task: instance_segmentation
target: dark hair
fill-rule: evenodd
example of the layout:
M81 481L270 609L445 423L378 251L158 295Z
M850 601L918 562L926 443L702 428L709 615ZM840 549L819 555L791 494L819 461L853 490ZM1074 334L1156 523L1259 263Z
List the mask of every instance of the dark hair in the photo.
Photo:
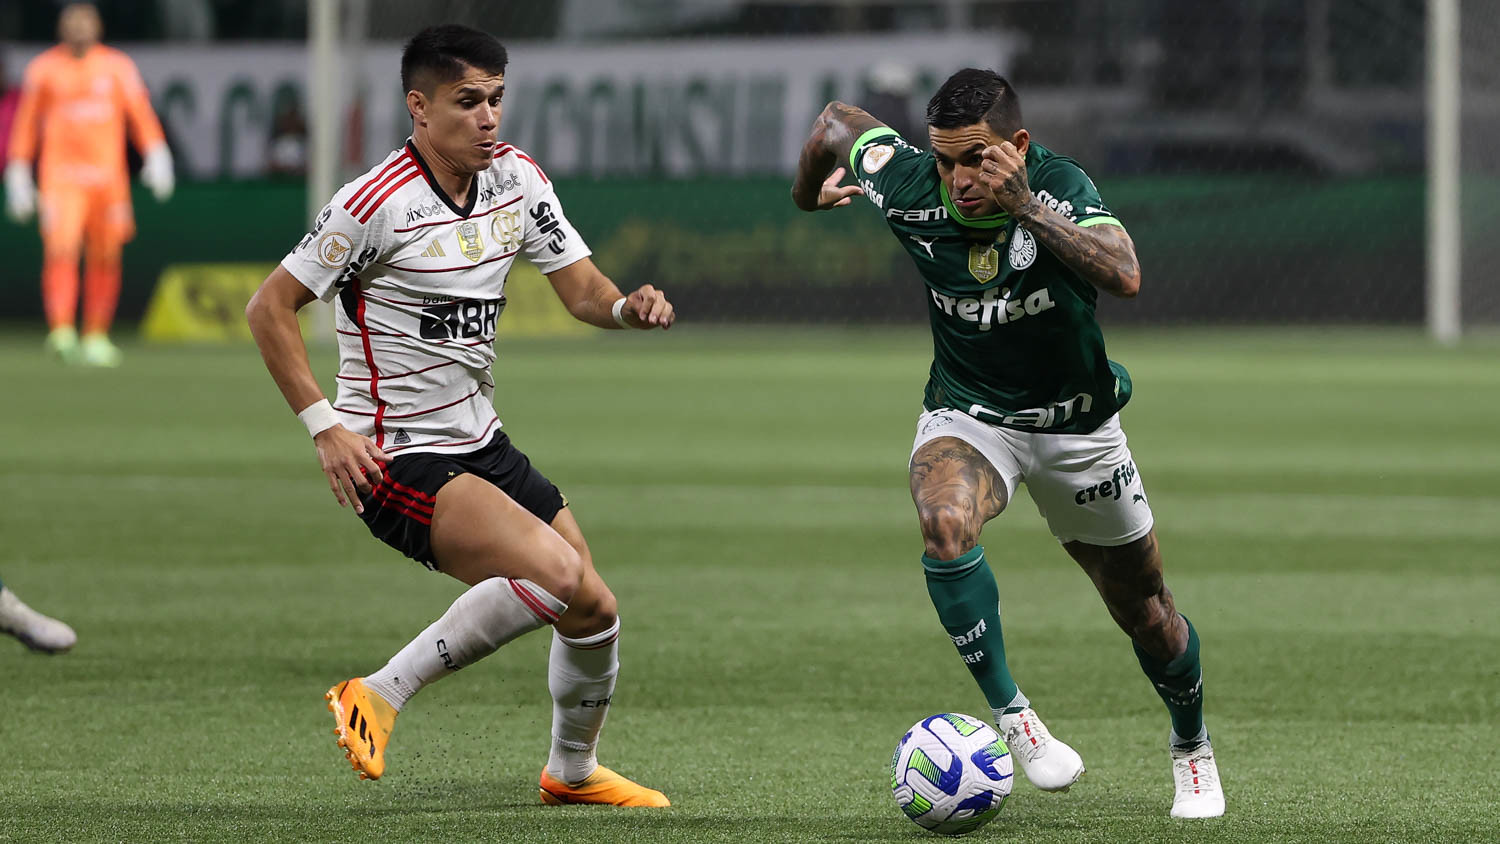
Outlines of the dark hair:
M401 80L404 92L419 88L428 94L435 85L452 81L462 76L466 65L494 74L504 74L508 59L506 50L495 37L487 33L458 24L444 24L423 29L409 40L403 50L401 64Z
M955 73L947 79L929 101L926 112L926 121L929 126L941 129L959 128L985 122L1001 136L1010 136L1023 127L1019 100L1014 89L1008 81L993 71L967 68Z

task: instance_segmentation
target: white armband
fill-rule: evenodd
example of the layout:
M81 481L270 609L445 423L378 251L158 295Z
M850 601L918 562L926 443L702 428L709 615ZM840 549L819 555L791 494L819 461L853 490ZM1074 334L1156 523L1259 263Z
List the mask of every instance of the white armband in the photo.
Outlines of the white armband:
M329 401L325 398L309 406L296 414L306 427L310 436L316 437L320 433L336 425L342 424L340 420Z
M613 304L612 311L613 319L623 328L630 328L632 327L626 320L623 315L623 309L628 298L622 296Z

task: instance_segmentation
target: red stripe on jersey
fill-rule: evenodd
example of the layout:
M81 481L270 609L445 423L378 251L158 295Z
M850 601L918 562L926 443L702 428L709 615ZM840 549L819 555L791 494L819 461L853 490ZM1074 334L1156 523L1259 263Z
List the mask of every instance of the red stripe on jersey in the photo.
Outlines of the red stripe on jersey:
M359 336L382 337L388 336L401 337L409 337L409 335L393 332L380 332L376 331L356 332L339 329L336 329L336 333L346 336Z
M488 437L491 431L499 421L496 416L478 437L468 440L452 442L429 443L415 444L407 446L400 446L382 449L388 454L413 448L440 447L446 448L471 444L483 440Z
M513 251L469 265L465 265L442 268L423 269L390 263L384 265L389 268L409 272L429 273L452 272L463 270L511 257L517 254L519 250Z
M530 157L524 153L510 145L505 145L497 151L493 157L496 159L500 158L507 154L513 153L520 159L527 161L537 172L545 184L551 182L537 163Z
M425 307L434 304L441 304L429 301L425 302L402 300L379 296L372 294L367 294L370 299L393 305L416 307Z
M346 203L344 207L346 211L351 209L363 194L388 174L390 170L410 160L410 154L403 148L402 153L378 173L362 185Z
M476 390L457 400L440 406L409 413L389 415L384 414L387 405L380 405L375 413L335 407L339 412L348 413L352 415L371 416L388 420L406 419L429 414L451 407L471 398L480 391L476 386Z
M435 369L458 364L458 361L445 361L445 362L417 370L392 374L382 374L382 379L387 381L407 376L426 372ZM360 381L367 380L368 375L348 375L338 374L335 379L343 380Z
M405 419L430 414L456 405L468 400L479 393L481 388L477 387L474 391L459 399L440 406L409 413L388 416L387 419Z
M384 441L383 416L385 408L379 397L378 386L380 375L374 359L366 318L366 300L362 292L356 288L357 297L356 322L361 330L361 337L365 361L370 373L370 396L377 407L374 422L375 441L377 448L383 448Z
M527 589L519 584L515 579L508 580L515 594L543 621L549 623L558 621L558 615L547 607L541 600Z
M357 203L350 199L354 207L348 209L352 217L360 214L362 210L380 190L392 181L416 166L416 162L408 155L394 168L387 173L383 173L378 179L369 185L369 189Z
M359 219L359 223L367 223L373 214L384 201L393 193L405 184L421 174L420 167L396 181L380 195Z
M532 158L518 150L513 150L516 156L530 163L537 171L544 183L550 183L550 181L538 164Z
M417 224L409 227L393 229L393 233L404 233L427 227L450 224L481 218L522 200L525 195L520 195L514 199L500 205L495 206L480 214L462 218Z
M419 339L428 344L435 345L447 345L451 342L447 340L424 338L399 332L388 332L370 331L367 336L375 338L393 337L411 339ZM365 336L365 333L359 332L351 332L339 329L336 329L336 333L346 336Z

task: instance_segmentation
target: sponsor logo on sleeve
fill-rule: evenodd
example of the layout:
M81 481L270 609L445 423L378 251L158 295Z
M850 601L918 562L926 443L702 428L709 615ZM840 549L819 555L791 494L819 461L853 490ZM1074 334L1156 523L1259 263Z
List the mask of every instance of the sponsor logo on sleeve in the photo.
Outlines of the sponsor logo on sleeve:
M1036 198L1047 207L1072 220L1076 221L1075 209L1071 201L1058 199L1052 195L1046 189L1036 192Z
M353 246L352 239L342 232L332 231L325 234L318 240L317 253L319 262L328 268L337 269L348 265L353 254Z
M548 202L542 201L528 211L536 225L538 233L548 236L547 247L555 255L561 255L564 250L564 245L567 236Z
M324 226L333 213L331 204L324 207L315 221L314 227L298 244L292 252L300 252L312 243L321 232Z
M863 170L867 173L875 173L884 167L893 156L894 152L894 147L888 144L882 144L867 148L863 156L861 164Z

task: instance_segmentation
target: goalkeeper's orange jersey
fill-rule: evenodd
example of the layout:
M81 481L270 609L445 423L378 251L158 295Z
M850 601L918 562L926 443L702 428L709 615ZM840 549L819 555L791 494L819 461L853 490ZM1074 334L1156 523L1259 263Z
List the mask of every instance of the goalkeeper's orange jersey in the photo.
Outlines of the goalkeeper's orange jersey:
M92 46L79 58L66 45L59 45L42 52L27 67L9 146L9 160L27 162L38 159L40 191L69 186L128 184L125 138L127 121L133 143L142 154L164 141L163 130L149 102L146 88L133 61L121 51L100 45Z

